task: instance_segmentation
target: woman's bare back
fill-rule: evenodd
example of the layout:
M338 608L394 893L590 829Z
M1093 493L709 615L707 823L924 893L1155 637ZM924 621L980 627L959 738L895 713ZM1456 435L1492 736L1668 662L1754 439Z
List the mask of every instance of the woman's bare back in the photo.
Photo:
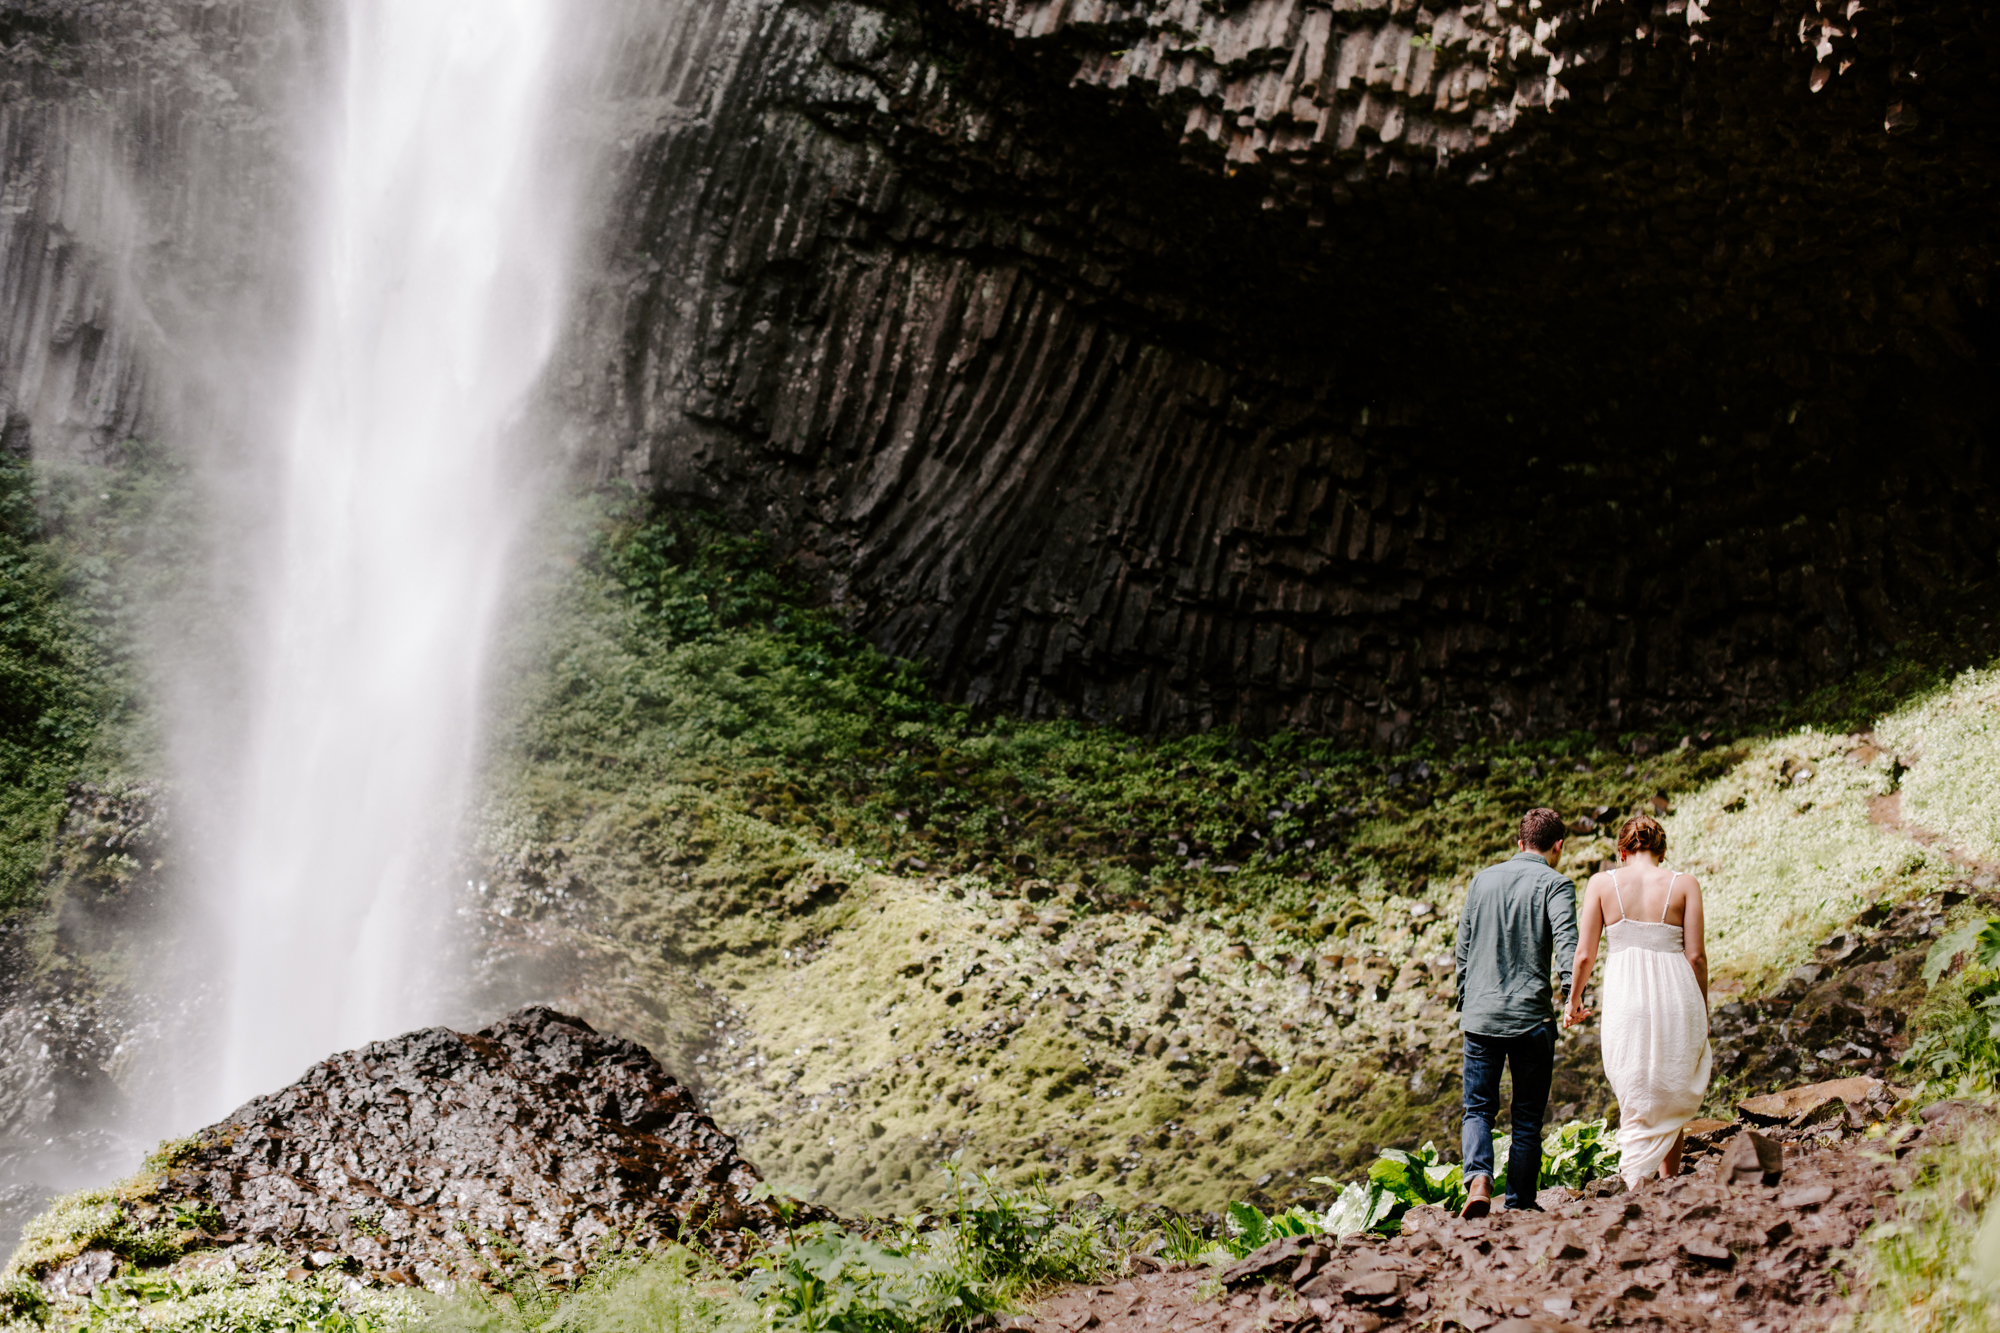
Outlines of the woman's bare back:
M1611 871L1601 872L1594 878L1605 927L1615 924L1627 914L1637 922L1661 922L1674 926L1684 926L1691 876L1662 867L1626 864L1617 869L1615 882Z

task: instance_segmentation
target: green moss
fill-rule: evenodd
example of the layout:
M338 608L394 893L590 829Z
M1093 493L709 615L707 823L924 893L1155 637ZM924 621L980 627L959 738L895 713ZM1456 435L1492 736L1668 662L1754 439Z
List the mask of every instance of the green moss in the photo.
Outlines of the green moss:
M163 1203L159 1195L167 1171L188 1157L198 1144L192 1138L165 1141L148 1156L139 1172L107 1187L79 1191L53 1199L26 1227L0 1279L37 1279L90 1249L104 1249L141 1266L168 1262L208 1242L202 1229L220 1223L212 1211L198 1214Z

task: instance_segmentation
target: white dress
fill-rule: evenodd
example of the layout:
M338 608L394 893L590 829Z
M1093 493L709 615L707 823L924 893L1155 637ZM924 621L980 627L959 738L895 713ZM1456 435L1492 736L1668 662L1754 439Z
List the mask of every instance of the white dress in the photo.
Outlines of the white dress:
M1692 968L1685 956L1683 928L1660 922L1636 922L1626 916L1615 870L1611 874L1622 917L1606 929L1607 952L1602 1003L1601 1050L1606 1073L1619 1105L1619 1169L1629 1189L1657 1172L1682 1127L1697 1115L1710 1079L1712 1054L1708 1038L1708 1010Z

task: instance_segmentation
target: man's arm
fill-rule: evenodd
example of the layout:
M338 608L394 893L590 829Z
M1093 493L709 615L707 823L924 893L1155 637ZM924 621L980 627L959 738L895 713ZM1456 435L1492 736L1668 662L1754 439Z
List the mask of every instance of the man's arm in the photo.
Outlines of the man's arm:
M1570 993L1576 951L1579 937L1574 883L1565 877L1559 879L1549 890L1548 910L1553 940L1554 964L1560 978L1559 994L1566 996Z
M1472 886L1468 886L1467 895L1458 929L1455 948L1455 976L1456 1009L1462 1012L1464 1008L1467 969L1470 958L1470 925L1474 895Z

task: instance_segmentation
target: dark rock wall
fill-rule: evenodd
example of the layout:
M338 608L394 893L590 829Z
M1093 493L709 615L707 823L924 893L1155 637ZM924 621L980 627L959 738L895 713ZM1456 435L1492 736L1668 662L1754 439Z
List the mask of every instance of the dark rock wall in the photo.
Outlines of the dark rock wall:
M164 5L147 0L19 0L0 13L0 399L7 448L46 458L97 463L117 461L127 440L168 436L190 450L237 447L257 431L271 369L263 354L283 329L294 286L275 239L296 231L293 161L287 150L312 27L305 0L192 0Z
M563 449L583 474L711 500L767 530L884 650L932 663L945 690L979 704L1178 728L1225 723L1332 731L1393 745L1424 725L1448 735L1687 725L1747 714L1844 674L1948 610L1993 569L1991 431L1994 38L1986 12L1956 0L1838 14L1760 0L1415 7L1406 0L859 5L848 0L597 0L575 12L579 51L603 53L573 99L576 149L603 162L571 335L549 389ZM322 14L275 0L167 7L181 27L153 38L132 3L16 43L0 123L8 207L0 212L0 386L12 447L103 458L131 433L254 440L254 414L229 407L283 333L289 283L270 237L293 234L289 116ZM59 38L89 60L29 60Z
M1687 723L1752 712L1854 669L1992 572L1988 279L1992 102L1984 17L1963 7L1840 22L1825 62L1788 10L1573 5L1511 20L1506 9L1327 8L1265 0L1227 11L1151 4L883 11L849 5L705 7L630 52L603 100L621 109L610 221L563 387L583 452L653 489L706 496L771 529L885 650L933 662L948 690L974 702L1178 727L1234 721L1400 739L1422 718L1451 733Z

